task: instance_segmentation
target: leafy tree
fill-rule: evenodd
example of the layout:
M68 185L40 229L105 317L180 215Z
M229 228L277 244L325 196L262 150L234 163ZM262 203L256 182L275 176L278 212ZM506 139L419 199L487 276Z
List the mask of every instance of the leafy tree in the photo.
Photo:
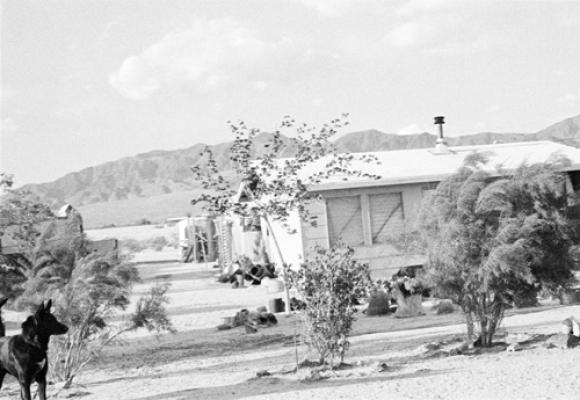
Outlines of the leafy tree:
M297 123L290 117L284 117L279 128L272 133L269 140L264 141L260 129L250 128L243 122L228 124L235 137L230 153L230 161L238 178L232 181L225 178L221 171L211 149L207 148L201 153L202 161L192 168L196 179L201 182L204 192L192 200L193 204L204 203L205 209L211 212L235 214L244 217L262 217L266 224L270 224L270 219L282 222L290 232L295 232L286 222L291 212L297 212L302 220L315 225L316 219L310 214L308 205L313 201L319 200L320 196L308 190L308 186L319 183L331 177L339 177L344 180L354 177L364 177L375 179L380 177L351 168L352 161L375 162L376 158L364 154L356 155L339 152L335 144L331 141L342 128L348 125L347 114L335 119L319 128ZM251 202L239 202L234 200L239 188L240 181L251 198ZM285 138L281 131L295 131L296 137ZM289 313L289 296L287 292L286 299L286 308ZM283 260L283 255L278 248L279 257Z
M76 250L74 241L65 242L60 240L59 249L55 257L49 252L44 263L36 265L26 283L24 292L16 301L21 308L30 307L47 298L52 298L55 306L55 315L70 328L67 334L54 339L51 348L51 373L56 380L65 381L65 388L71 385L75 377L92 361L99 356L104 347L125 333L142 327L159 332L164 331L173 331L164 306L169 301L165 294L169 285L155 286L148 294L139 299L135 312L118 321L119 317L130 306L130 297L133 285L139 281L137 269L133 265L126 262L115 253L81 252Z
M273 132L270 139L264 143L255 139L263 132L254 128L250 128L243 122L229 124L235 138L230 151L230 161L235 170L237 179L227 180L219 169L211 149L207 148L200 154L203 160L191 169L205 191L193 200L192 204L205 203L206 210L221 213L229 212L248 217L258 214L271 216L275 219L285 221L292 211L298 211L302 219L310 221L307 203L320 197L308 191L308 186L333 176L340 176L343 180L355 176L378 178L378 176L355 170L351 167L352 160L375 161L374 157L362 154L339 153L337 147L331 140L344 127L348 125L347 114L335 119L319 128L311 127L306 124L296 125L295 119L284 117L279 129ZM243 183L252 196L253 201L250 208L247 203L232 201L238 190L238 181ZM287 139L282 135L281 130L295 130L298 136ZM309 166L320 166L308 172Z
M49 207L28 191L12 189L13 183L12 176L0 172L0 237L4 248L0 261L0 293L6 296L15 297L21 293L23 284L27 279L33 267L32 261L36 246L42 232L42 224L54 217ZM11 248L9 254L5 254L7 248Z
M36 245L36 242L42 231L41 224L42 223L55 217L48 205L42 202L39 198L28 191L12 189L12 177L4 174L0 174L0 234L4 235L8 235L10 240L16 243L19 251L30 259Z
M457 173L440 183L433 196L429 197L423 209L421 229L429 257L427 271L435 288L453 299L461 306L466 318L470 340L474 333L474 324L478 327L478 336L483 347L491 345L494 333L500 324L507 304L513 303L520 290L543 290L556 293L569 283L575 263L573 254L576 234L574 227L567 217L567 200L564 175L559 172L568 161L558 160L543 164L523 165L511 172L500 170L498 174L492 174L482 168L486 161L484 155L476 154L467 159L465 164Z
M354 250L350 248L332 249L317 248L313 256L309 257L300 269L290 271L289 276L292 284L302 296L306 305L303 315L306 341L310 347L316 349L321 364L328 362L331 368L340 365L349 346L348 339L354 319L356 299L363 296L370 284L370 274L368 265L359 263L353 259Z

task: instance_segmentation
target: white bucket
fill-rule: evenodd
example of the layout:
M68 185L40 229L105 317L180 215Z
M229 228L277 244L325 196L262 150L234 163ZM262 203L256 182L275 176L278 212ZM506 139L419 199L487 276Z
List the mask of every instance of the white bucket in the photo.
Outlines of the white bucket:
M275 279L270 279L268 283L268 292L271 293L278 293L283 291L284 289L284 284L281 280Z

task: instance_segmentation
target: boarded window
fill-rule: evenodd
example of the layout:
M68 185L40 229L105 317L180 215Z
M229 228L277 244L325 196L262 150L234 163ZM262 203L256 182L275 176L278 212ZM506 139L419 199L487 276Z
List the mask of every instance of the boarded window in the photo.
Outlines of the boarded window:
M370 216L371 223L372 243L384 243L390 240L395 235L402 232L404 218L401 193L387 193L379 194L369 195Z
M361 246L364 242L362 220L362 213L360 196L350 196L346 197L327 198L326 202L328 221L329 241L331 246L337 245L339 241L351 246Z

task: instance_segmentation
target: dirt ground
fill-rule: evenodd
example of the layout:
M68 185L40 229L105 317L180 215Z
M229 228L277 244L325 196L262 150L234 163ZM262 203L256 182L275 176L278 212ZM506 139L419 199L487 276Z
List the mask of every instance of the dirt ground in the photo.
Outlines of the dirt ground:
M139 332L108 348L100 359L79 376L71 389L61 390L59 384L49 385L49 398L80 398L88 400L121 399L318 399L573 399L580 398L580 349L565 350L545 348L541 340L533 341L521 351L507 352L501 345L480 354L450 356L426 347L427 343L452 346L465 330L460 314L438 316L428 312L425 316L401 320L391 317L367 317L361 314L355 325L346 367L336 371L319 371L314 367L303 366L295 373L296 361L306 358L308 350L297 341L301 328L299 316L278 314L279 325L261 329L255 334L246 334L242 328L218 332L214 327L242 308L256 308L281 295L258 285L237 290L215 282L215 271L209 265L164 263L139 266L143 282L135 288L135 296L142 294L156 281L171 281L169 312L178 333L158 336ZM580 316L580 306L551 306L508 312L502 330L511 334L523 333L540 339L559 331L559 321L571 315ZM18 388L14 378L7 378L0 394L0 399L18 398ZM21 315L8 312L4 314L9 334L15 334ZM256 372L266 370L271 375L258 378Z

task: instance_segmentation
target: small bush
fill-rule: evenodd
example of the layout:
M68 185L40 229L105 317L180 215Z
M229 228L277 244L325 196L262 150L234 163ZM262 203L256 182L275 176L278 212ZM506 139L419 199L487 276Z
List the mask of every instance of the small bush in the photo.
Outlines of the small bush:
M384 315L389 313L390 309L390 296L383 291L378 291L372 295L369 300L369 304L367 310L367 315L369 316Z
M141 251L145 249L146 248L142 241L141 241L134 239L124 239L119 241L119 245L121 249L130 253L136 253Z
M146 248L150 248L156 251L162 251L164 247L168 246L170 244L169 243L166 237L162 236L157 236L155 237L150 239L146 241Z
M139 240L130 238L121 240L120 243L120 247L125 250L131 253L135 253L140 252L147 249L152 249L156 251L162 251L165 247L171 244L165 236L155 236L157 237L150 238L146 240Z
M320 364L328 362L331 368L340 365L349 346L348 338L354 320L355 306L355 299L363 295L370 283L370 277L368 265L359 263L353 259L354 250L350 248L332 249L319 248L315 249L314 255L308 258L298 271L288 270L288 274L291 285L295 288L304 300L306 307L304 314L305 342L318 353Z
M455 312L455 307L451 301L440 301L435 307L435 311L437 315L450 314Z

